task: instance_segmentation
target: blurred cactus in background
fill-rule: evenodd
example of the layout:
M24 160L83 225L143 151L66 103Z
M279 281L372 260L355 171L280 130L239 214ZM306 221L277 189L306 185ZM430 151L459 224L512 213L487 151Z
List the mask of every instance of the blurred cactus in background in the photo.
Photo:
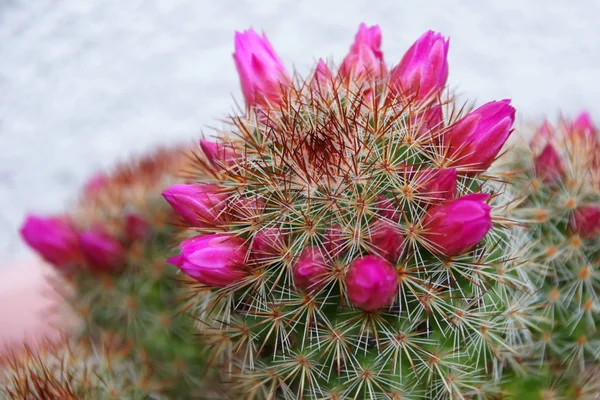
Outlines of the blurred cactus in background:
M503 166L521 203L514 211L514 217L530 227L531 240L526 257L530 265L531 289L539 298L533 318L540 322L532 329L534 342L531 347L522 350L522 357L516 369L527 375L515 378L510 386L516 398L524 398L526 394L540 398L597 399L600 393L598 362L600 355L600 270L600 133L593 124L589 115L585 111L573 121L563 120L555 127L546 122L535 129L533 138L529 144L516 145ZM524 137L533 136L525 132Z
M163 195L189 225L187 238L180 243L180 253L168 260L198 282L188 287L193 296L186 306L197 319L199 332L213 364L220 366L234 396L259 399L296 398L348 399L479 398L497 394L504 359L515 356L527 327L524 278L516 251L523 245L505 217L504 182L486 171L510 135L515 114L509 100L493 101L469 112L443 96L448 74L448 40L438 33L425 32L390 72L382 57L380 27L361 25L350 50L337 72L320 59L309 79L289 75L266 37L251 30L236 34L234 56L246 102L245 110L230 118L230 128L216 141L201 141L201 159L210 160L196 163L199 177L193 183L170 186Z
M153 370L154 385L163 393L176 398L187 398L203 388L201 382L203 362L200 353L194 343L194 324L192 318L180 314L181 291L177 269L165 263L168 252L176 243L174 238L180 229L177 215L173 213L161 194L165 187L182 181L192 153L186 148L159 149L148 155L117 166L113 172L96 176L85 186L78 204L64 216L48 217L28 216L20 232L24 240L59 271L62 279L54 285L83 322L75 337L93 341L109 333L130 350L128 358Z

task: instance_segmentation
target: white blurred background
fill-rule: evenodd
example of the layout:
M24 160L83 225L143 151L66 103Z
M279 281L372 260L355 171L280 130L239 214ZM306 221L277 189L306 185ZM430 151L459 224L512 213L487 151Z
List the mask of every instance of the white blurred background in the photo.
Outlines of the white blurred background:
M234 31L254 27L265 31L288 67L305 73L317 57L329 57L338 62L343 58L361 21L382 26L383 46L387 63L396 63L412 42L425 30L432 29L451 37L449 82L465 99L481 102L511 97L521 120L539 120L545 115L574 114L584 107L600 117L600 23L600 0L580 2L530 0L476 1L429 0L425 2L402 0L287 0L213 0L3 0L0 4L0 256L4 262L28 255L16 232L27 210L45 214L66 208L78 187L96 170L157 144L192 140L232 110L233 98L242 100L231 55Z

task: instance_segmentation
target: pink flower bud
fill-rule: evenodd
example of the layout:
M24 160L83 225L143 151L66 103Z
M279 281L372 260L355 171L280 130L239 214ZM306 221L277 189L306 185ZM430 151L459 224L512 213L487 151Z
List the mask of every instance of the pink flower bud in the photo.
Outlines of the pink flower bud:
M312 87L314 87L322 89L327 88L333 84L334 80L331 72L329 68L325 62L321 59L319 59L318 63L313 76L311 83Z
M111 271L123 266L124 262L125 250L119 241L103 231L97 229L79 235L79 243L85 258L93 269L103 271Z
M554 135L554 129L550 123L546 119L543 124L538 128L537 128L533 138L530 143L531 148L538 149L544 147L549 140L551 140Z
M380 220L376 222L369 227L369 242L372 252L375 253L393 263L396 263L404 250L404 237L396 225L387 221Z
M245 257L247 253L247 246L242 238L229 234L213 234L211 235L199 236L183 241L180 245L181 254L168 259L167 262L176 266L192 278L205 285L222 288L240 280L248 275L245 264Z
M281 255L285 248L285 236L279 227L272 226L265 228L255 234L251 246L252 254L257 258L262 259L271 257Z
M485 171L493 162L511 133L511 129L515 118L515 110L510 104L510 100L503 100L490 102L478 108L454 124L448 132L443 136L444 144L448 149L447 155L454 166L461 166L473 171Z
M281 60L275 52L264 33L260 37L252 28L242 33L235 32L235 51L233 55L247 105L260 105L279 104L282 100L282 86L290 84L290 79Z
M214 142L206 140L200 140L200 146L202 150L206 156L208 160L215 168L220 169L233 166L236 162L236 155L231 147L218 142Z
M588 111L582 111L578 116L571 126L569 131L572 135L576 135L581 137L585 139L593 137L596 131L596 127L594 125L590 115Z
M353 305L366 311L374 311L392 304L398 291L398 283L395 269L389 262L378 256L372 255L355 259L351 265L345 279L348 298Z
M375 210L378 215L387 220L393 222L397 223L400 221L401 213L398 206L394 200L390 199L383 195L379 195L375 204Z
M98 173L90 178L84 185L84 195L90 196L96 193L105 187L108 183L108 179L104 173Z
M565 173L562 161L560 156L553 146L551 144L547 144L539 155L534 161L534 167L536 175L546 183L557 183L561 181Z
M413 129L417 131L414 133L411 132L411 137L416 138L423 138L434 139L438 136L440 131L444 128L442 106L437 104L431 106L414 118Z
M228 202L228 214L241 221L249 221L262 215L265 209L265 202L259 196L254 196L250 197L235 197Z
M417 100L423 100L438 94L445 86L448 75L448 66L447 57L449 45L449 39L445 39L440 33L436 33L432 31L428 31L423 34L409 49L402 58L399 64L393 68L390 74L390 88L393 95L401 94L405 96L415 95Z
M72 263L77 261L81 258L76 229L68 219L53 217L47 218L30 215L27 217L20 230L20 234L24 241L32 248L38 252L43 259L58 267L64 267Z
M226 206L227 193L219 192L221 188L217 185L177 184L170 187L163 192L164 197L175 211L183 217L190 225L200 227L217 225L223 218L223 211Z
M453 168L446 169L424 169L419 171L416 182L415 192L419 199L431 203L438 203L454 199L457 192L457 170Z
M309 247L304 249L300 256L293 267L293 275L295 286L307 292L314 291L318 291L326 283L325 280L328 269L328 264L321 250L317 247Z
M327 251L334 257L340 257L345 253L346 249L346 245L348 241L345 237L344 232L341 226L337 224L331 226L326 230L324 239L323 243Z
M383 59L383 54L381 50L381 32L379 26L367 27L367 24L361 23L349 53L344 59L340 68L340 75L347 78L351 77L358 78L356 77L372 76L375 78L380 78L386 74L386 68Z
M152 228L148 222L144 220L141 216L134 214L128 214L125 218L125 224L124 228L125 232L125 237L130 241L134 241L143 239L147 237L152 232Z
M578 234L585 239L594 237L600 234L600 208L595 206L587 205L576 208L570 220L570 227L573 232Z
M431 208L424 218L422 225L424 229L423 237L435 252L449 256L454 256L464 253L481 241L492 227L491 207L485 203L490 198L489 194L478 193L461 197L451 202Z

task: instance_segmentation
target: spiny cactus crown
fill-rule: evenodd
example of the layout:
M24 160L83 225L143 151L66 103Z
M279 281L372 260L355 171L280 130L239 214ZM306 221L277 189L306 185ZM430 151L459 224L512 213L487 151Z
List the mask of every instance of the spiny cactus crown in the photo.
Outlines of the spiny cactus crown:
M197 163L197 184L172 186L163 194L190 227L180 254L168 260L197 280L189 307L198 319L198 328L214 361L221 364L248 398L462 398L490 392L501 372L498 357L513 353L522 328L518 302L521 283L518 263L513 260L515 240L503 226L498 200L503 183L485 172L510 134L515 112L507 100L489 103L467 114L454 110L452 102L440 100L448 72L446 57L449 42L439 34L426 32L389 73L383 58L379 28L361 26L349 53L335 75L321 60L309 79L290 78L265 36L249 31L237 34L235 58L246 100L246 111L231 118L231 125L216 142L200 142L206 160Z

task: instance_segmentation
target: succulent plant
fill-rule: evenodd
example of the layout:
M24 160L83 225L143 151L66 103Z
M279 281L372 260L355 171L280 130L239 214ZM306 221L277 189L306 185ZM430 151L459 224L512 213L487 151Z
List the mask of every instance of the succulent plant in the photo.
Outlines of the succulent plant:
M533 308L532 318L539 322L532 330L534 343L524 350L517 369L527 374L527 378L516 378L510 388L520 395L534 391L544 398L596 398L600 393L597 368L600 355L600 298L600 133L594 126L588 113L584 112L573 121L563 119L554 127L547 121L535 129L523 129L523 138L532 137L531 143L517 143L503 167L521 204L514 210L513 217L524 222L530 229L528 252L524 257L529 260L532 292L538 296L538 305Z
M203 360L194 343L195 328L193 320L180 312L182 291L176 269L164 261L174 242L179 228L176 216L161 195L162 190L169 185L184 181L183 176L191 154L186 148L159 149L141 158L118 165L113 172L97 175L86 186L77 205L64 216L56 217L29 216L20 230L24 240L59 271L61 279L53 285L65 298L82 322L75 336L90 341L103 335L110 334L128 344L130 361L138 365L147 364L155 372L152 376L155 385L172 398L186 398L204 389Z
M186 306L194 317L210 361L221 368L232 392L244 398L400 399L421 398L482 398L497 392L504 362L516 357L528 328L525 276L516 253L523 243L504 216L507 205L503 180L488 171L511 132L515 111L508 100L494 101L468 112L443 94L448 74L447 56L449 41L439 33L425 32L390 71L383 59L380 28L361 25L351 48L337 72L320 59L310 77L289 76L267 38L251 30L236 34L234 57L246 103L216 140L202 140L194 181L169 187L163 194L189 227L180 244L180 252L168 260L197 282L189 286L190 298Z

